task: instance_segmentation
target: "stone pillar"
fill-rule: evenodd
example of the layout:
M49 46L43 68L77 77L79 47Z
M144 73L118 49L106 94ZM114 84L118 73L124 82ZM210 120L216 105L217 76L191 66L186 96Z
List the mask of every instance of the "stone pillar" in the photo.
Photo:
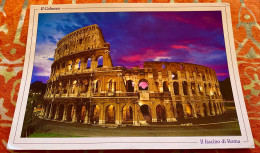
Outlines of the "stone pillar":
M209 107L209 103L210 102L206 103L207 115L208 116L212 115L211 114Z
M99 120L99 124L104 124L105 122L105 115L104 111L105 113L104 103L102 103L100 107L100 113Z
M74 107L74 113L72 118L72 122L77 122L77 108L75 104Z
M187 115L186 105L186 102L182 101L183 112L184 114L184 118L185 118L189 117Z
M200 102L199 104L200 106L200 110L199 108L200 114L199 112L200 116L205 117L207 114L205 116L204 111L203 102ZM205 109L206 109L206 108L205 107Z
M138 102L134 103L134 107L133 118L133 125L138 126L139 126L138 115L138 103L136 103Z
M197 112L196 103L192 102L194 103L191 103L192 109L192 116L195 118L197 118Z
M121 125L122 122L120 118L121 113L120 108L120 104L118 103L117 102L115 110L116 112L115 111L116 117L115 124L120 125Z
M156 107L154 102L152 102L151 114L152 118L152 122L157 122L157 116L156 111Z
M212 112L211 112L214 116L216 113L215 112L214 105L210 100L211 106L211 108Z
M55 120L59 118L59 108L57 104L56 106L56 110L54 118Z
M173 103L174 114L174 118L177 118L178 117L176 105L176 102Z
M166 116L167 122L175 122L176 121L176 117L175 119L172 109L174 108L171 107L171 103L170 102L166 102L166 109L165 107L166 111L165 109L166 113Z
M52 111L53 107L52 103L51 102L50 106L51 104L49 114L48 113L48 118L51 119L52 113L53 109Z
M84 124L90 124L89 112L89 108L88 110L86 106L86 112L84 120Z
M60 120L65 122L67 119L66 115L67 117L67 106L65 104L64 107L62 119L63 120Z

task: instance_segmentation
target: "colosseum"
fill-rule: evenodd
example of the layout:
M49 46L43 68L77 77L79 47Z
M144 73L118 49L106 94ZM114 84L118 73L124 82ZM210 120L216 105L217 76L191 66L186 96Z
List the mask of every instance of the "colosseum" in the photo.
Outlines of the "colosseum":
M225 112L224 108L223 99L220 91L219 84L216 73L213 69L203 66L194 64L173 62L159 62L153 61L144 63L142 69L138 66L130 69L122 66L113 66L112 58L110 55L110 44L105 41L101 29L96 25L92 25L79 29L65 36L58 42L55 50L54 61L51 67L51 74L47 84L43 107L40 115L45 118L67 122L81 122L85 124L111 124L120 125L125 124L138 126L143 125L148 125L154 122L178 122L179 119L194 118L219 115Z

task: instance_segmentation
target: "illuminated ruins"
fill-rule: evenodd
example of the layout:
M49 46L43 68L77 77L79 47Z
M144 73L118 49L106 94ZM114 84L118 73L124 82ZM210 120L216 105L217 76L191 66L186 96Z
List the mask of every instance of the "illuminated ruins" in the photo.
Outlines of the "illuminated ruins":
M203 66L194 64L170 62L144 62L143 68L135 67L131 69L119 66L113 66L112 58L110 55L110 44L105 42L101 29L96 25L92 25L77 30L62 38L57 44L54 57L54 61L51 67L51 76L47 83L47 88L41 115L46 118L68 122L81 122L87 124L115 124L120 125L125 124L142 125L146 125L152 122L176 122L180 118L193 118L218 115L224 113L224 106L216 73L213 69Z

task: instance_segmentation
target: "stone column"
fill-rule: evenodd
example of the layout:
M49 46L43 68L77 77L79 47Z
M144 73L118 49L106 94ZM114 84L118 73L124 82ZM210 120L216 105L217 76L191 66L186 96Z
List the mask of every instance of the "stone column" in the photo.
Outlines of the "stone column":
M196 103L192 102L194 103L191 103L192 109L192 114L194 118L197 118L197 112Z
M170 102L166 102L166 109L165 107L166 111L165 109L166 113L166 116L167 122L175 122L176 121L176 117L175 119L172 109L174 108L171 107L171 103Z
M216 113L215 112L214 105L210 100L211 106L211 108L212 112L211 112L214 116Z
M67 105L64 105L64 108L62 121L65 121L63 122L67 121Z
M104 111L105 113L104 103L102 103L100 107L100 113L99 120L99 124L104 124L105 122L105 116Z
M86 106L86 112L84 120L84 124L90 124L89 112L89 108L88 110Z
M136 102L134 104L133 120L133 125L138 126L139 125L138 118L138 109L137 111L138 107L137 105L139 104Z
M186 102L182 101L183 112L184 114L184 118L185 118L189 117L187 115L186 105Z
M54 118L55 120L59 118L59 108L57 104L56 106L56 110Z
M120 115L121 113L120 108L120 104L118 103L117 102L115 110L116 112L115 111L116 117L115 124L116 124L120 125L122 121L121 122Z
M176 105L176 102L174 102L173 105L174 113L174 117L177 118L178 117Z
M156 107L154 102L152 102L151 114L152 118L152 122L157 122L157 116L156 111Z
M212 115L211 114L209 106L209 103L210 102L206 103L207 115L208 116Z
M75 103L74 108L74 113L72 118L72 122L77 122L77 108Z
M53 107L52 103L51 102L50 106L51 104L49 114L48 113L48 118L51 119L52 113L53 109L52 111Z

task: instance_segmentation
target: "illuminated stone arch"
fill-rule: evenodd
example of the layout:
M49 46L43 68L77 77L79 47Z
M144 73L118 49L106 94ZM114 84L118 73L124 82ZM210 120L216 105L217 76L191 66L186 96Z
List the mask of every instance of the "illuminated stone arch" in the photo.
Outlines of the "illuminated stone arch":
M157 122L166 122L166 110L164 106L159 104L159 105L156 106L156 112L157 118Z
M99 123L99 121L101 109L99 105L93 105L91 108L90 121L91 123L95 123L93 124Z
M116 116L115 110L115 106L113 105L108 105L105 110L105 123L110 123L115 124Z
M127 105L129 106L124 106L122 109L122 119L123 123L132 124L133 122L133 111L132 106L131 106Z
M67 64L67 70L70 71L72 70L72 66L73 64L72 60L69 60Z
M107 82L107 91L110 92L116 92L116 81L112 79L108 79L110 80Z
M192 117L193 115L193 108L190 102L188 102L185 104L186 110L186 112L188 117Z
M74 66L74 70L80 70L81 65L81 61L78 57L78 59L76 59Z
M76 94L78 90L77 87L77 81L75 79L72 83L72 94Z
M95 87L94 85L94 92L101 92L101 81L99 80L95 80L94 83Z

